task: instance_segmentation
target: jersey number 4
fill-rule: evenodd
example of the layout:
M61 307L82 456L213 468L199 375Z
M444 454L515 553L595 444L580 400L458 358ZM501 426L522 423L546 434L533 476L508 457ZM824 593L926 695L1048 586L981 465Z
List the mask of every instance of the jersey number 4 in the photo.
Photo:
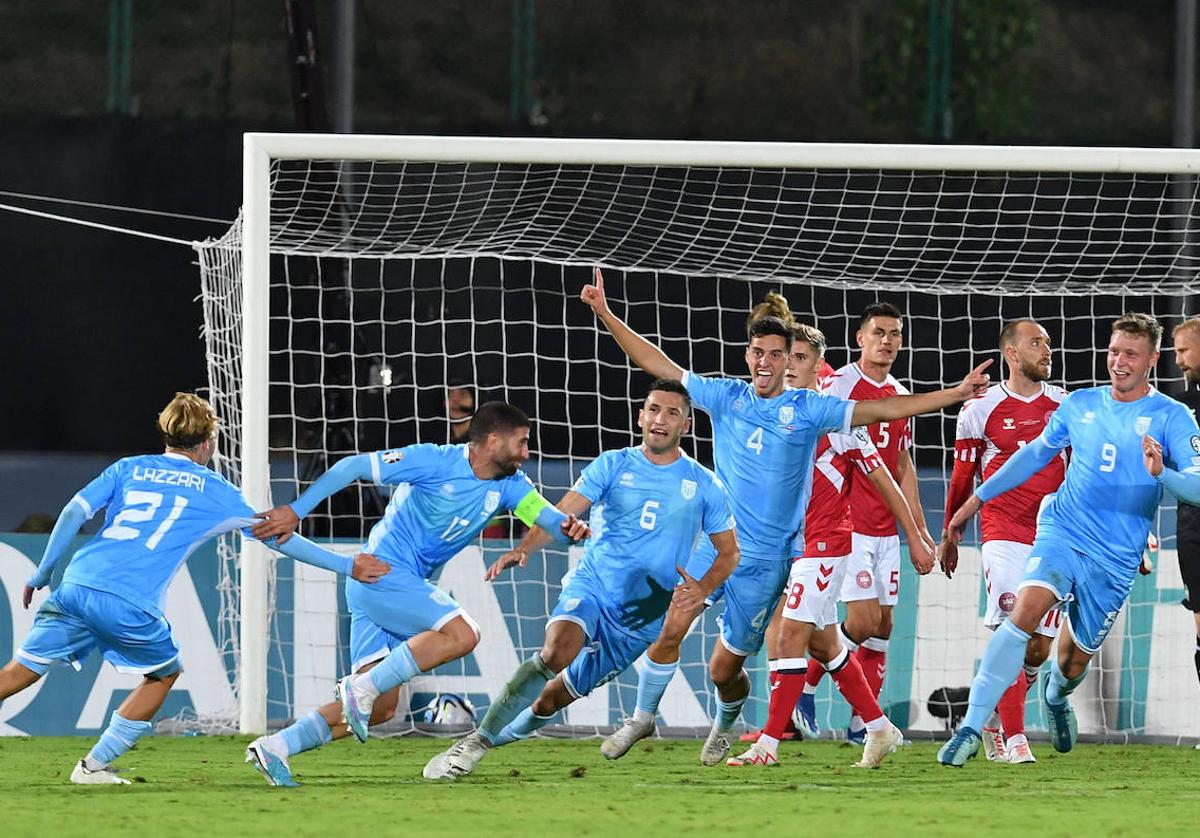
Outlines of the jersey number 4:
M129 490L125 492L124 507L115 517L111 525L101 532L101 536L108 539L122 541L135 539L141 536L141 530L128 524L137 524L151 521L162 504L164 498L163 493ZM176 495L171 510L168 515L145 541L146 549L155 549L163 538L178 519L188 504L188 498Z
M746 447L754 451L757 455L761 455L763 447L763 428L755 428L746 441Z

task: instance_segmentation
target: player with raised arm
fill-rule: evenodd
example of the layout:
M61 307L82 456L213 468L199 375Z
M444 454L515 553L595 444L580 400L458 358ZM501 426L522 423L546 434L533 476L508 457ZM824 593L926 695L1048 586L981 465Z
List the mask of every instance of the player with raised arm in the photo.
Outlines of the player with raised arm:
M1114 321L1107 356L1110 385L1073 391L1065 397L1040 436L1023 447L979 487L949 521L950 537L958 540L968 519L984 504L1026 483L1069 446L1071 455L1063 483L1040 513L1035 539L1014 608L990 639L971 687L968 711L956 734L937 752L940 764L960 767L979 750L982 727L1001 697L1020 673L1030 638L1049 610L1066 602L1066 616L1048 677L1041 679L1041 695L1052 745L1059 753L1073 749L1078 729L1068 698L1085 677L1088 667L1129 596L1164 487L1184 501L1200 502L1200 429L1188 408L1157 391L1148 380L1159 356L1162 326L1150 315L1129 313Z
M92 750L72 768L71 783L129 785L111 764L151 730L151 721L182 671L178 646L163 611L167 588L179 568L196 549L212 537L252 525L254 512L238 490L206 465L214 454L219 421L208 402L193 394L177 393L157 418L165 444L165 453L127 457L113 464L73 496L61 512L39 566L24 588L23 605L28 609L35 590L48 586L54 569L82 525L102 508L106 508L104 528L73 555L59 585L38 610L30 633L0 675L0 701L32 685L57 661L77 667L95 647L118 671L143 675L143 680L111 715L109 724ZM352 558L333 554L302 538L275 549L301 561L372 583L388 572L389 566L364 553Z
M1046 383L1051 374L1052 363L1049 334L1035 320L1021 319L1004 324L998 344L1008 368L1008 379L982 397L965 403L957 421L954 466L945 503L947 528L943 530L939 558L942 570L951 578L958 565L958 546L947 525L974 490L976 478L986 480L1023 446L1037 438L1067 393L1063 389ZM994 632L1014 608L1021 579L1035 539L1038 512L1044 499L1063 483L1066 455L1065 451L1023 485L994 499L981 509L981 556L987 594L986 627ZM1049 654L1051 641L1058 631L1061 611L1053 608L1036 627L1026 649L1023 670L997 703L998 720L993 716L981 731L987 760L1016 764L1036 762L1024 731L1024 715L1027 692Z
M718 477L682 452L678 442L690 426L691 403L685 388L676 380L653 381L637 420L644 437L640 446L606 452L590 464L559 505L578 516L594 504L604 521L577 568L565 578L559 600L547 625L543 649L519 667L476 730L430 760L423 773L427 779L453 779L471 773L490 748L525 738L549 722L557 712L623 672L657 636L672 599L691 611L703 598L703 592L723 583L739 560L730 500ZM692 579L682 568L699 539L711 543L718 555L702 580ZM488 579L495 579L513 560L503 557L489 570ZM521 547L537 548L542 538L528 535Z
M446 445L417 444L393 450L355 455L339 461L291 504L273 508L253 530L259 536L286 536L324 499L358 479L389 485L409 484L410 492L393 496L382 519L371 530L367 548L388 559L393 569L381 584L369 587L347 582L346 597L351 617L350 648L353 673L339 680L336 700L310 712L279 733L254 740L247 749L247 759L273 785L295 785L288 758L352 733L359 742L367 741L369 726L389 720L395 711L399 687L417 675L472 652L479 640L479 628L456 601L430 581L431 576L479 534L497 511L511 510L530 527L537 526L556 542L567 543L587 537L588 526L548 504L518 467L528 458L529 420L520 409L498 401L483 404L470 420L467 443Z
M761 649L766 627L789 572L792 540L802 531L817 443L829 431L849 432L851 427L933 411L962 401L987 387L986 363L971 371L956 388L859 404L805 389L784 390L784 375L793 338L792 330L777 317L763 317L750 325L745 358L752 380L703 376L681 369L657 347L630 329L608 306L601 273L596 269L595 284L583 287L580 298L591 307L635 365L654 377L681 379L694 403L709 414L713 422L715 469L731 495L742 558L736 570L721 588L703 593L713 601L723 599L720 641L713 650L708 671L717 689L717 715L699 756L703 765L719 765L727 756L733 726L750 691L750 680L743 668L744 660ZM691 614L667 616L662 633L649 650L639 674L638 698L634 716L602 743L601 750L607 758L619 758L638 740L653 733L655 711L678 664L680 644L702 605ZM702 577L712 561L712 547L702 541L687 568L692 577Z
M887 649L893 625L892 610L898 600L900 573L900 544L896 516L883 500L876 486L859 473L850 475L849 501L853 520L852 547L839 597L846 605L846 620L840 627L842 643L855 654L877 698L880 694L886 671ZM907 390L890 372L903 345L902 313L891 303L877 302L864 309L855 339L861 350L859 359L839 369L825 387L826 393L859 402L904 395ZM909 419L905 417L871 424L867 429L885 464L901 488L925 541L931 543L920 501L915 468L909 453L913 441ZM824 669L810 665L807 686L797 710L806 736L820 733L815 720L815 692ZM866 736L864 720L854 714L846 738L861 743ZM918 568L921 573L932 569L932 563Z
M767 723L762 733L745 753L727 760L730 766L765 766L778 764L778 745L806 682L806 657L810 652L831 674L839 689L865 723L867 732L863 757L856 767L876 767L903 740L900 731L885 717L856 659L840 644L837 631L837 599L851 543L852 523L847 494L852 469L867 474L897 517L910 541L913 561L918 568L931 568L934 546L925 540L907 503L864 428L855 428L850 434L830 433L819 444L802 539L796 544L778 627L773 624L775 661ZM817 390L818 368L825 352L825 336L813 327L797 323L787 376L790 385Z

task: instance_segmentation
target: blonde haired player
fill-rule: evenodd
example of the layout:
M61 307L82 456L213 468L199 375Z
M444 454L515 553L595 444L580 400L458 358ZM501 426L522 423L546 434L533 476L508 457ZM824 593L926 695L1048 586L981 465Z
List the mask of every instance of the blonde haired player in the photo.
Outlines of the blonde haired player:
M113 714L97 745L71 770L70 781L77 784L129 784L111 764L152 728L150 722L182 671L178 646L162 610L168 585L188 556L207 539L239 528L247 532L255 513L235 487L206 467L216 448L218 420L209 402L191 393L178 393L159 415L158 424L166 445L163 453L130 457L117 461L81 490L63 508L39 566L24 589L23 604L28 609L35 590L46 586L56 565L83 523L102 508L108 508L102 530L75 554L56 589L38 611L32 629L10 663L0 671L0 701L36 682L56 662L78 664L96 647L117 670L145 676ZM294 539L277 549L293 558L373 584L390 568L367 553L352 558L335 555L304 539Z

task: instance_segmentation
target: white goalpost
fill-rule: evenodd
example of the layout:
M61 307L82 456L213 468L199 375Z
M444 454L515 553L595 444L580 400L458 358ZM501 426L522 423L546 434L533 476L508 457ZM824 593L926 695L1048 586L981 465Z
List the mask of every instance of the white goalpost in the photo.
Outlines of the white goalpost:
M198 245L211 396L227 427L216 464L257 509L288 501L343 455L416 442L447 442L447 389L468 387L478 402L501 397L527 410L535 424L529 475L555 499L601 449L634 444L634 404L647 385L576 298L594 265L605 269L616 311L686 368L705 374L744 375L745 316L767 290L782 290L798 318L825 330L834 367L853 360L858 312L877 299L891 300L905 312L905 349L893 373L914 391L954 381L995 349L1002 322L1035 316L1055 342L1054 381L1070 389L1107 380L1097 352L1112 319L1126 310L1147 310L1170 327L1188 312L1197 277L1195 180L1200 152L1177 150L408 137L296 134L245 135L242 214L225 236ZM255 734L329 699L333 682L350 664L343 588L333 576L271 557L261 545L230 540L218 548L224 566L217 630L239 705L216 724ZM1078 702L1081 731L1108 739L1197 737L1192 617L1177 604L1182 587L1174 557L1174 514L1164 507L1155 573L1139 581ZM485 639L470 658L412 682L393 728L412 729L407 702L450 691L483 705L539 643L562 576L579 555L551 552L491 587L475 573L515 532L500 522L480 545L453 559L439 580L483 626ZM968 685L984 643L979 562L968 548L954 580L904 571L883 704L912 732L943 729L927 705L933 690ZM687 639L681 671L664 702L663 719L670 728L701 728L713 706L704 664L718 630L710 613ZM939 532L954 440L954 412L915 421L915 457L929 529ZM324 503L304 525L304 533L353 550L383 513L387 487L357 487ZM569 710L564 723L576 732L608 728L632 708L634 676L627 674ZM822 684L822 726L836 729L849 714ZM748 721L766 718L760 660L750 660L756 682ZM710 426L699 420L688 446L711 466ZM1165 351L1157 383L1172 393L1180 381Z

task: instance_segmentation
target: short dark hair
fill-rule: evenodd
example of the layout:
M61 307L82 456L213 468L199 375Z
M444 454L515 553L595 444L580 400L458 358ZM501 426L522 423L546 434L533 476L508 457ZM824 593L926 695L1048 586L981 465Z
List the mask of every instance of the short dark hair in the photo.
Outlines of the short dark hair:
M1020 325L1027 323L1039 325L1037 321L1031 318L1020 318L1006 322L1000 331L999 342L999 347L1001 350L1005 347L1014 343L1016 339L1016 332Z
M1133 335L1146 337L1150 344L1152 351L1156 351L1160 349L1162 334L1162 326L1153 316L1143 313L1131 312L1123 315L1113 323L1112 328L1113 333L1119 331Z
M490 401L479 407L474 414L468 428L468 440L473 443L483 443L491 433L506 434L516 430L530 427L530 421L526 414L518 408L501 401Z
M767 316L757 319L748 325L748 339L752 340L757 337L772 335L778 335L785 339L787 349L790 351L794 337L792 327L777 316Z
M902 320L902 314L899 308L895 305L889 302L883 301L878 301L866 307L861 315L859 327L861 330L872 318L879 317L887 317Z
M690 413L691 407L691 398L686 388L679 379L659 378L652 382L647 391L647 398L650 392L657 391L672 393L682 396L686 411Z

